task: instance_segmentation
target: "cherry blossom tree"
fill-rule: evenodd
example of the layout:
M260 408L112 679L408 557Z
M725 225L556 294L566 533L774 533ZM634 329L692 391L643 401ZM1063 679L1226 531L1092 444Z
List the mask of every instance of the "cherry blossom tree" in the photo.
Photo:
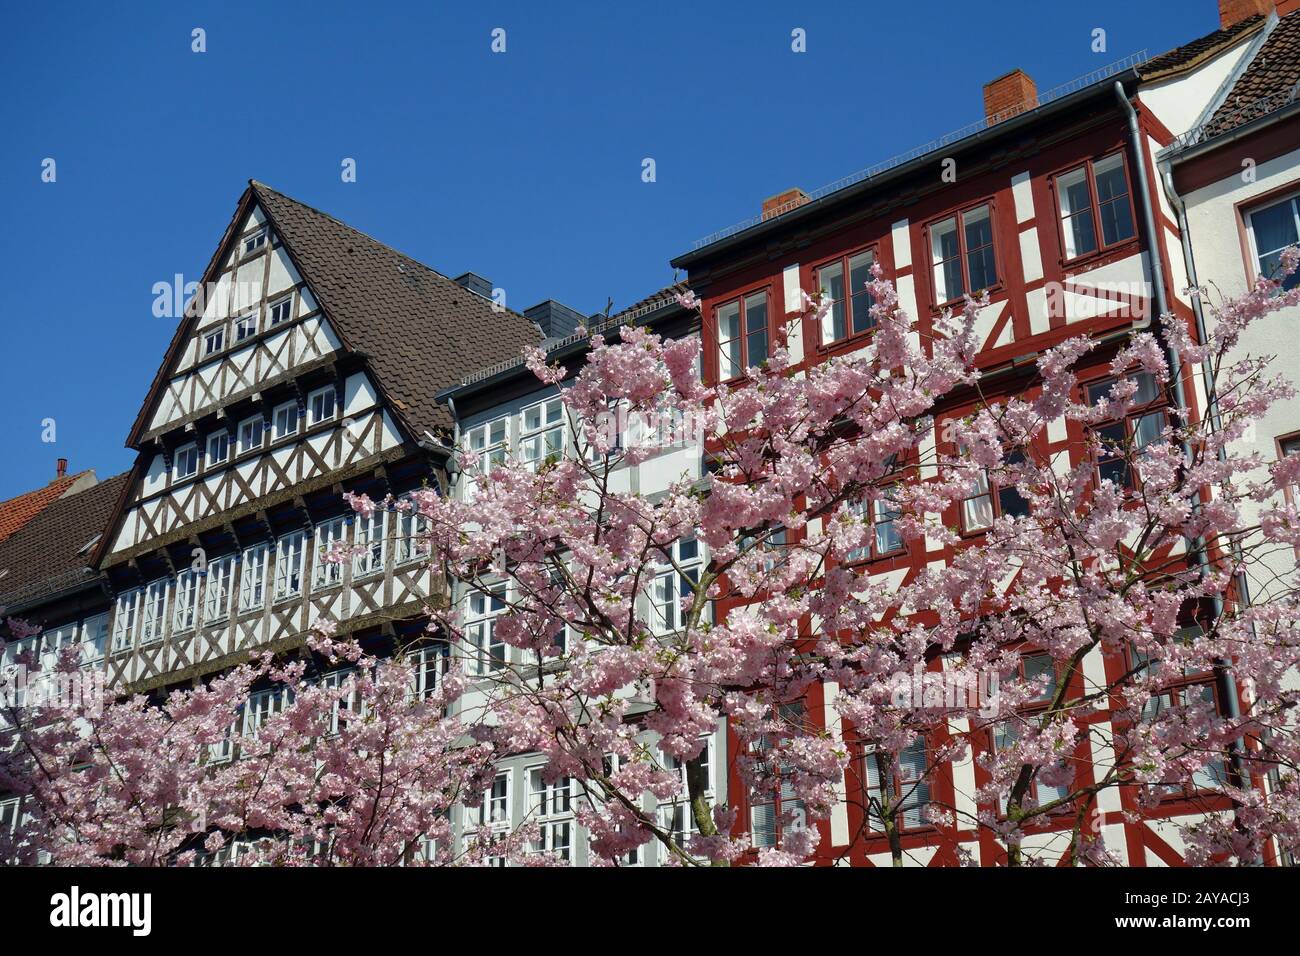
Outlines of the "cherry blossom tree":
M1300 480L1300 459L1265 464L1233 445L1271 404L1295 393L1264 357L1240 354L1241 331L1300 300L1264 278L1245 297L1219 302L1198 290L1214 323L1204 342L1172 314L1117 345L1073 338L1045 352L1013 391L977 371L975 323L985 299L938 318L924 342L879 273L869 285L875 329L865 348L797 369L784 340L738 384L709 388L697 378L698 344L627 326L616 343L597 337L576 376L531 350L527 362L540 381L562 387L570 453L540 464L507 458L483 474L474 455L459 455L466 495L414 494L412 503L349 498L354 509L417 508L426 523L431 562L456 585L457 601L428 608L431 633L450 644L452 665L432 699L410 699L408 670L321 635L315 658L348 658L358 671L345 682L308 682L308 659L257 661L153 707L142 699L113 703L98 718L64 708L30 716L0 768L0 788L28 794L36 810L19 851L78 862L185 863L236 838L254 843L245 860L281 863L474 862L521 855L530 831L504 836L485 828L455 847L447 816L454 805L479 806L495 759L530 751L545 756L548 779L574 778L594 863L614 864L649 843L673 864L797 864L813 857L835 805L857 802L862 830L882 835L895 865L905 862L903 830L921 814L962 861L962 834L992 834L1007 866L1045 862L1037 832L1064 833L1069 863L1101 866L1119 861L1100 824L1102 800L1122 792L1133 816L1176 796L1205 811L1180 824L1191 862L1248 862L1300 848L1300 745L1294 732L1300 611L1292 580L1262 601L1246 602L1242 581L1265 549L1300 548L1300 513L1283 491ZM705 735L727 730L730 768L751 803L782 794L762 842L731 805L711 803L700 762ZM631 490L619 476L673 442L698 443L708 467L648 496ZM214 762L252 688L266 684L296 688L279 712L244 727L231 761ZM905 546L943 552L904 580L869 573L883 533ZM475 597L499 607L491 645L463 614ZM1100 347L1109 349L1108 379L1081 389L1076 372ZM669 825L654 803L680 799L684 780L693 827ZM960 764L972 786L943 798L934 784ZM1194 414L1187 396L1203 374L1212 414ZM831 303L805 298L805 313L818 322ZM806 703L815 687L826 705L817 714Z

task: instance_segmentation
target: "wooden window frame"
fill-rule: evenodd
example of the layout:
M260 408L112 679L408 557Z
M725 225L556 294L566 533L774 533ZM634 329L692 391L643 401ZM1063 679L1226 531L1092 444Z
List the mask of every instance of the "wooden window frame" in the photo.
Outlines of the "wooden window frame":
M947 308L952 308L961 304L966 294L974 295L979 292L987 292L991 295L1004 289L1003 269L1004 259L1002 245L998 236L998 203L995 196L986 196L947 211L926 221L923 226L924 248L925 252L924 267L927 273L932 310L936 314ZM988 207L991 239L990 246L993 252L995 280L993 284L976 290L970 288L969 261L964 218L967 214L984 206ZM958 247L964 293L940 300L936 272L939 264L933 261L933 232L936 227L954 218L957 223Z
M1062 265L1074 266L1108 254L1129 244L1137 242L1139 238L1139 226L1133 192L1133 178L1130 173L1127 149L1120 147L1062 168L1052 173L1049 179L1053 199L1052 211L1055 221ZM1115 156L1120 156L1120 167L1124 175L1130 218L1134 234L1109 244L1105 243L1101 220L1101 213L1095 178L1095 166ZM1077 252L1072 256L1067 253L1065 218L1061 209L1060 180L1080 170L1084 170L1089 197L1089 213L1092 217L1096 248L1082 253Z

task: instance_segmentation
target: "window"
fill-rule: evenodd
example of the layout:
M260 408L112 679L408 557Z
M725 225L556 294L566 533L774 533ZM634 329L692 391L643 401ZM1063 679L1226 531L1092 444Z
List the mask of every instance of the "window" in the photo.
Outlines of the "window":
M304 555L305 532L299 531L282 537L277 541L276 552L274 600L279 600L301 595Z
M658 634L668 634L685 626L687 612L682 609L682 599L693 599L702 561L699 542L693 538L680 539L663 550L663 560L658 563L655 576L650 585L650 615L649 622L653 631ZM677 563L679 570L672 566L673 560Z
M257 692L251 695L244 708L242 733L245 738L255 739L260 729L274 716L283 712L293 701L292 689L285 687L278 687Z
M177 449L174 454L174 480L181 480L192 476L197 473L199 456L197 444L191 443Z
M411 694L414 699L426 699L436 691L441 675L446 671L449 648L445 643L437 643L418 648L408 654L408 661L412 668L412 679Z
M751 843L756 848L773 847L778 845L786 829L801 830L807 826L805 806L796 796L792 783L785 777L781 766L772 764L766 755L775 745L768 737L762 737L755 746L766 773L773 781L771 788L765 793L754 794L751 804ZM804 723L804 712L801 703L780 705L777 712L783 722L799 726Z
M900 507L895 501L892 490L886 490L882 497L870 503L859 501L850 505L851 513L860 520L869 522L873 528L867 545L850 550L845 556L845 561L849 563L877 558L902 551L904 545L896 524L902 513Z
M1169 688L1154 695L1145 702L1142 709L1141 718L1145 724L1158 720L1175 708L1181 709L1174 715L1174 719L1180 719L1186 709L1205 704L1214 713L1217 709L1214 687L1208 683L1191 683ZM1203 765L1194 770L1189 780L1178 784L1170 783L1153 785L1163 794L1173 795L1222 789L1230 783L1226 762L1221 754L1211 754Z
M480 473L486 477L495 468L504 464L507 453L508 433L508 419L503 417L468 430L468 450L476 456Z
M336 390L332 385L314 391L309 394L307 403L308 409L308 423L310 427L325 421L333 419L335 414Z
M265 245L267 237L267 229L263 227L245 238L243 241L243 254L248 255L256 251Z
M896 825L901 829L916 829L926 825L925 809L930 801L930 785L926 779L927 759L924 739L918 739L899 752L897 764L893 764L891 756L874 751L865 755L868 796L868 825L873 830L884 830L883 806L887 802Z
M718 332L719 354L719 379L724 381L740 377L748 367L758 366L769 358L768 300L766 291L760 291L722 305L715 310Z
M565 861L572 861L573 822L571 805L572 779L565 776L552 783L546 783L543 766L528 769L529 803L529 819L538 825L538 838L530 842L528 850L531 854L550 853Z
M1065 798L1071 793L1071 786L1065 783L1055 784L1044 783L1041 777L1042 768L1035 774L1033 790L1027 793L1034 801L1035 806L1041 807ZM995 728L993 734L993 748L995 752L1004 752L1018 741L1023 728L1015 716L1003 719ZM1006 814L1010 796L1009 792L999 794L999 813ZM1063 768L1066 764L1062 761L1055 764L1053 769Z
M288 402L278 406L274 409L272 421L272 441L276 441L295 434L298 429L298 406L296 402Z
M1130 376L1138 385L1128 404L1139 410L1131 411L1124 418L1092 427L1093 433L1100 443L1097 453L1097 479L1113 481L1119 487L1133 489L1134 477L1130 459L1159 437L1166 423L1165 410L1145 411L1140 410L1161 397L1156 379L1151 373L1139 372ZM1087 405L1094 407L1109 396L1110 390L1117 380L1109 379L1086 386Z
M957 299L968 293L973 295L997 285L997 278L990 205L982 204L930 226L929 231L936 305Z
M230 447L230 436L228 432L223 430L209 436L207 440L206 467L210 467L228 460Z
M255 312L237 320L235 327L235 341L239 342L256 335L258 328L258 314Z
M191 629L196 625L198 602L198 575L192 570L185 570L177 577L174 619L174 630L178 632Z
M562 400L555 398L524 408L521 414L520 457L530 471L558 462L562 458L565 444L565 415Z
M352 687L339 695L334 701L331 708L330 723L328 733L333 736L346 726L346 721L352 717L361 717L364 713L364 706L354 682ZM328 673L321 678L321 686L336 690L343 690L351 680L355 682L358 670L354 667L345 667ZM345 712L350 717L341 717Z
M972 494L961 502L961 516L963 529L966 533L990 528L998 516L1028 517L1029 513L1028 502L1019 494L1014 485L1003 486L990 482L987 471L980 469L977 475ZM1021 452L1011 452L1004 457L1007 465L1015 465L1025 461Z
M114 617L112 649L115 653L131 649L134 644L137 622L143 600L143 588L128 591L118 596L116 610Z
M312 585L313 589L333 586L342 582L343 570L343 562L326 562L325 557L334 545L344 543L346 535L346 524L344 518L340 517L317 525L314 532L315 556Z
M167 580L161 580L150 583L143 591L140 619L140 642L141 646L161 640L163 636L166 619L167 597Z
M289 320L292 316L292 295L280 299L270 304L269 308L270 324L273 327Z
M1263 277L1276 278L1280 267L1280 255L1285 248L1300 241L1300 193L1247 212L1246 219L1256 274ZM1283 282L1283 288L1288 290L1300 286L1300 269Z
M109 616L106 612L86 619L83 623L82 628L81 642L83 651L83 663L92 664L102 661L106 649L109 627Z
M833 305L823 320L821 335L824 345L867 331L876 323L869 310L875 301L865 285L872 280L871 268L874 258L873 252L869 250L841 258L817 269L817 284L824 301L829 300ZM847 274L849 281L846 289L845 280Z
M353 574L354 578L381 572L384 568L384 556L387 512L376 508L369 517L360 516L356 517L356 545L359 550L353 555Z
M1280 454L1280 458L1285 458L1290 455L1300 455L1300 435L1292 435L1278 440L1278 446ZM1296 497L1297 488L1291 485L1290 492L1293 499Z
M238 428L238 453L243 454L255 449L261 449L263 442L264 421L261 415L242 420Z
M398 537L396 543L396 561L400 564L429 556L431 552L431 543L428 536L431 530L429 519L415 510L415 504L411 501L411 510L398 512Z
M1057 177L1056 186L1062 230L1065 259L1071 259L1113 246L1133 237L1135 233L1133 214L1122 153L1115 153L1099 161L1091 162ZM1101 227L1100 246L1097 231L1098 221Z
M10 797L0 801L0 833L9 836L15 833L21 817L21 797Z
M239 606L240 611L248 611L262 607L264 599L268 546L262 543L243 551Z
M1029 699L1034 702L1048 703L1056 696L1058 679L1056 664L1051 655L1046 653L1030 653L1022 656L1019 663L1018 679L1028 685L1035 687L1036 691Z
M687 767L703 775L705 797L712 803L714 792L714 749L712 736L704 739L704 747L697 756L686 761L664 754L662 758L664 767L679 774L681 786L678 796L659 808L661 825L670 832L675 845L682 850L686 849L692 837L698 834L698 828L690 802L690 793L687 778ZM662 846L661 862L665 862L671 857L667 848Z
M203 354L205 358L221 351L224 344L224 327L221 327L205 334L203 341Z
M209 562L206 575L203 622L208 623L225 619L229 615L235 564L235 556L229 555L222 558Z
M486 591L475 591L469 594L466 633L469 646L467 652L471 658L468 668L469 672L481 676L502 669L507 662L507 649L505 643L495 633L494 620L506 607L506 585L502 583L490 586Z

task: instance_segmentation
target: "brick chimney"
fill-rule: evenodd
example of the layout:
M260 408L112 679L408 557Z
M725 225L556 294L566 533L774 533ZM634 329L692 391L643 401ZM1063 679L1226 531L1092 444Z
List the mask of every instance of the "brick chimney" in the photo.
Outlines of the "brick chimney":
M984 85L983 91L986 121L991 125L1001 122L1036 106L1038 101L1036 86L1033 80L1020 69L1016 69Z
M61 478L65 476L67 472L68 462L67 458L58 458L56 465L56 478Z
M1219 0L1220 28L1225 29L1239 22L1255 15L1267 15L1273 8L1274 4L1273 0Z
M782 214L809 202L809 197L800 189L795 187L763 200L761 217L763 221Z

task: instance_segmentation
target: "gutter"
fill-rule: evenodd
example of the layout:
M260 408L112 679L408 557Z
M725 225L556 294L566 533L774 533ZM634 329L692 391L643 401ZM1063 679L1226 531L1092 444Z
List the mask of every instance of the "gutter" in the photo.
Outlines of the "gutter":
M1160 254L1160 235L1157 231L1141 133L1137 115L1121 83L1117 81L1113 88L1128 121L1130 144L1137 169L1138 188L1144 224L1149 238L1149 252L1158 316L1169 312L1163 265ZM1236 684L1230 664L1226 659L1218 658L1215 663L1215 682L1226 716L1234 722L1240 720L1241 710ZM1153 330L1165 349L1166 357L1173 379L1175 398L1180 409L1188 407L1182 375L1182 361L1176 351L1166 340L1158 323ZM1241 756L1245 743L1239 738L1228 746L1233 775L1242 784L1248 783ZM1204 538L1198 535L1191 543L1198 568L1203 577L1208 573L1208 560ZM1212 599L1215 620L1223 616L1222 596L1215 594ZM1185 438L1182 444L1185 460L1192 460L1191 444ZM1180 212L1180 226L1185 254L1187 241L1183 218ZM1199 512L1201 504L1199 495L1194 497L1193 508ZM1198 333L1202 327L1198 314Z

